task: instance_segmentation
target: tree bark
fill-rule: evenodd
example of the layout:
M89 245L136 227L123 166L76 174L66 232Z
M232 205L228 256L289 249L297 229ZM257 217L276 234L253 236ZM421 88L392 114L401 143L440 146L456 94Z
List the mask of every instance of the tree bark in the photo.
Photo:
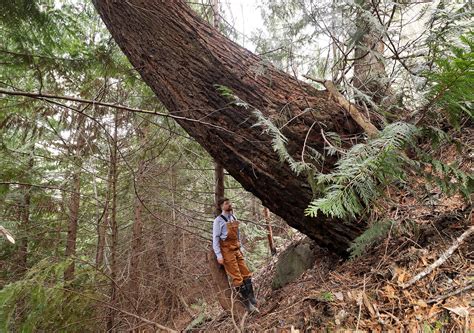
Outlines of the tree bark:
M113 142L111 158L111 177L112 181L111 188L111 212L110 227L111 231L110 238L111 236L110 257L110 273L111 281L110 285L111 287L109 303L113 306L115 306L117 295L117 278L118 274L117 255L118 235L117 212L117 186L118 178L117 165L118 143L117 141L118 137L118 118L117 111L115 111L114 118L114 127ZM110 307L107 317L107 331L110 332L114 331L114 326L116 310Z
M98 269L102 266L104 259L104 254L106 239L106 235L109 224L110 197L111 193L112 185L112 179L111 162L109 162L109 168L107 180L107 188L104 207L104 211L102 219L98 221L97 230L98 240L97 238L96 261L96 266ZM109 156L112 161L112 151Z
M76 139L74 143L75 147L73 163L74 163L74 170L72 176L72 192L69 203L69 216L67 236L66 247L65 254L66 258L72 258L72 263L64 270L64 277L65 281L71 281L74 279L75 267L75 261L77 237L80 202L81 179L83 159L83 150L86 143L85 134L85 117L83 114L79 114L77 119Z
M214 173L215 187L214 194L215 212L215 216L221 215L221 210L218 206L219 200L223 199L225 191L224 182L224 167L218 161L214 161ZM219 29L220 20L219 18L220 12L220 5L219 0L212 0L213 18L213 26L217 31L221 31Z
M141 258L143 250L143 228L142 203L138 197L135 197L134 202L134 220L132 230L132 236L130 254L130 280L129 285L132 302L137 302L134 306L139 308L138 304L141 291L141 274L140 270L141 266ZM140 160L137 173L136 184L142 184L142 177L144 170L144 165L143 160Z
M34 163L34 159L31 155L28 161L28 170L25 174L25 184L20 184L20 193L22 194L22 198L19 204L19 216L20 224L21 236L18 241L18 249L17 253L18 257L18 272L23 274L27 271L28 265L28 248L30 229L31 228L30 223L31 197L31 185L29 185L31 182L30 173L33 169ZM34 144L33 146L33 152L34 150Z
M224 169L222 165L218 162L216 160L214 163L214 179L215 183L214 192L215 214L215 216L221 215L222 211L218 205L219 200L224 198L225 189L224 184Z
M311 218L304 215L304 210L312 199L312 192L304 175L296 176L287 163L283 163L273 149L270 136L262 133L262 128L253 126L257 120L250 109L229 104L229 100L215 89L217 84L230 88L236 96L261 111L265 117L282 127L282 132L288 139L287 147L290 154L300 157L304 144L324 153L324 142L320 130L336 132L344 136L362 132L340 105L330 99L328 92L320 91L262 62L260 58L218 33L216 29L203 22L183 1L138 0L120 1L94 0L94 4L115 40L129 59L171 114L178 114L193 119L203 119L217 126L208 126L184 120L178 120L179 124L205 148L244 188L260 198L263 204L293 227L299 230L324 246L340 254L347 254L346 250L351 241L363 231L365 224L346 223L323 216ZM320 171L327 172L335 164L335 157L327 156ZM316 121L312 131L307 132Z

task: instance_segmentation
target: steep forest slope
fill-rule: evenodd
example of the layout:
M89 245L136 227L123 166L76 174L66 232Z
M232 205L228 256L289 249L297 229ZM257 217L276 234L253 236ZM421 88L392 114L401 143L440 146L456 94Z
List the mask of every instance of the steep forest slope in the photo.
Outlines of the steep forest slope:
M427 198L420 201L423 183L418 183L416 192L400 191L392 193L393 197L399 204L396 210L384 214L393 220L388 236L374 241L363 255L348 261L342 259L315 245L314 252L316 259L313 266L291 283L275 290L272 286L279 257L257 272L255 280L257 284L260 314L250 314L243 322L234 322L229 314L217 311L207 313L200 326L196 325L195 330L215 331L286 332L352 331L357 330L369 332L378 331L431 332L468 332L474 330L474 285L473 281L474 263L474 218L471 205L467 204L458 196L444 196L436 189L430 194L437 197L437 205ZM463 152L464 157L461 162L462 168L469 171L473 166L472 148ZM443 160L450 163L458 154L455 146L445 146ZM462 139L473 145L473 130L469 129L463 134ZM412 282L413 278L424 272L428 274ZM441 264L431 270L430 266L441 260ZM412 182L420 181L413 177ZM302 239L293 242L299 243Z

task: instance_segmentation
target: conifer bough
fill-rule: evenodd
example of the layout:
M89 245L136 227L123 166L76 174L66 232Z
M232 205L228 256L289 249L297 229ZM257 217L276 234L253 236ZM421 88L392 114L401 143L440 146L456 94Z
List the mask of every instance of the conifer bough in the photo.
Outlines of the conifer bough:
M321 135L321 129L344 136L362 133L361 129L338 103L334 101L326 91L319 91L263 62L261 58L233 42L206 23L183 1L139 0L116 1L112 0L94 0L94 4L113 37L132 64L171 114L202 120L217 125L225 130L186 120L176 121L193 137L246 189L261 199L263 204L293 227L312 238L320 245L345 256L351 241L362 233L366 225L362 222L345 222L323 216L312 218L304 215L304 211L312 199L312 191L303 175L297 176L273 149L270 135L262 134L262 128L254 125L257 121L249 108L234 105L216 89L217 85L227 87L241 100L259 110L264 116L283 127L282 133L288 139L287 150L294 158L300 160L304 145L323 153L324 141ZM336 161L328 156L321 167L323 172L329 171Z

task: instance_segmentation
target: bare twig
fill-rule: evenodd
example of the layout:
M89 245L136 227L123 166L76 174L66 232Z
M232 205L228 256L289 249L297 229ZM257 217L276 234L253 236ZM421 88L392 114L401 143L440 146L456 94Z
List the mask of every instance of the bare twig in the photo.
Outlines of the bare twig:
M376 304L374 304L376 303L372 304L374 310L375 310L377 318L378 318L378 322L382 325L385 325L385 321L383 320Z
M16 52L4 49L0 49L0 53L8 54L10 55L22 57L33 58L39 58L58 61L57 60L63 61L76 62L85 62L88 60L86 59L75 59L60 57L53 57L39 54L23 53Z
M366 280L366 276L364 273L363 286L363 290L361 295L358 296L360 296L357 301L359 304L359 308L357 321L356 328L355 332L357 333L358 331L361 315L362 306L363 302L363 295L365 294Z
M344 155L347 153L343 150L337 147L332 144L331 143L326 137L322 128L321 129L321 135L324 141L332 148L336 151Z
M303 77L308 79L314 82L319 83L323 85L324 85L324 84L326 80L322 79L313 78L313 77L307 75L303 75Z
M12 235L7 229L0 225L0 235L4 236L10 243L15 244L15 240Z
M113 103L101 102L96 100L92 100L67 96L54 95L50 94L42 93L35 93L9 90L5 89L0 89L0 94L10 95L15 96L22 96L41 100L50 101L50 99L56 99L82 103L113 108L131 112L155 115L174 119L187 121L194 122L213 127L226 131L229 131L217 125L202 121L198 119L194 119L182 116L179 116L162 112L155 111L128 107L117 103Z
M473 288L474 288L474 283L472 283L462 288L457 289L451 292L441 296L434 298L431 299L426 302L427 304L436 303L452 296L454 296L464 292L468 291Z
M305 163L304 158L305 150L307 141L310 133L312 129L316 123L317 122L313 122L313 123L308 130L304 141L301 155L301 159L303 163Z
M245 312L241 319L240 324L240 331L243 332L245 331L244 325L248 315L248 312Z
M474 232L474 226L470 226L462 235L458 237L448 250L443 253L436 261L414 277L406 283L401 286L404 289L412 285L422 278L426 276L446 261L463 242L467 238Z
M398 318L391 313L387 311L383 311L383 313L387 315L393 319L394 319L397 325L401 323L400 322L399 318Z

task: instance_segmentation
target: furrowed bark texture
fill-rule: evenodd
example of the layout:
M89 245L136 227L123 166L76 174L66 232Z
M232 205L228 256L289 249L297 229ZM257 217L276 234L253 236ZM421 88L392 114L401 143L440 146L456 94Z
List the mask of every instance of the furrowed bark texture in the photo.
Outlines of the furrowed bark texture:
M251 127L257 122L252 110L234 106L216 90L216 85L227 86L237 96L262 112L264 116L280 126L286 124L282 132L288 139L288 151L297 159L301 159L302 148L306 137L306 145L322 152L324 145L320 130L336 132L343 136L362 132L339 105L330 99L328 93L320 91L274 68L252 53L226 38L202 20L183 1L135 0L124 1L94 0L94 4L115 40L140 74L171 114L197 119L215 125L211 126L202 123L178 120L179 124L192 136L247 190L254 194L273 212L285 219L288 224L312 238L319 244L344 255L349 243L363 231L364 225L333 220L323 216L316 218L304 217L304 210L313 197L305 176L296 176L290 169L287 163L282 163L272 147L270 135L262 134L262 127ZM323 172L329 170L336 161L329 158L324 162ZM316 122L308 136L308 129Z

